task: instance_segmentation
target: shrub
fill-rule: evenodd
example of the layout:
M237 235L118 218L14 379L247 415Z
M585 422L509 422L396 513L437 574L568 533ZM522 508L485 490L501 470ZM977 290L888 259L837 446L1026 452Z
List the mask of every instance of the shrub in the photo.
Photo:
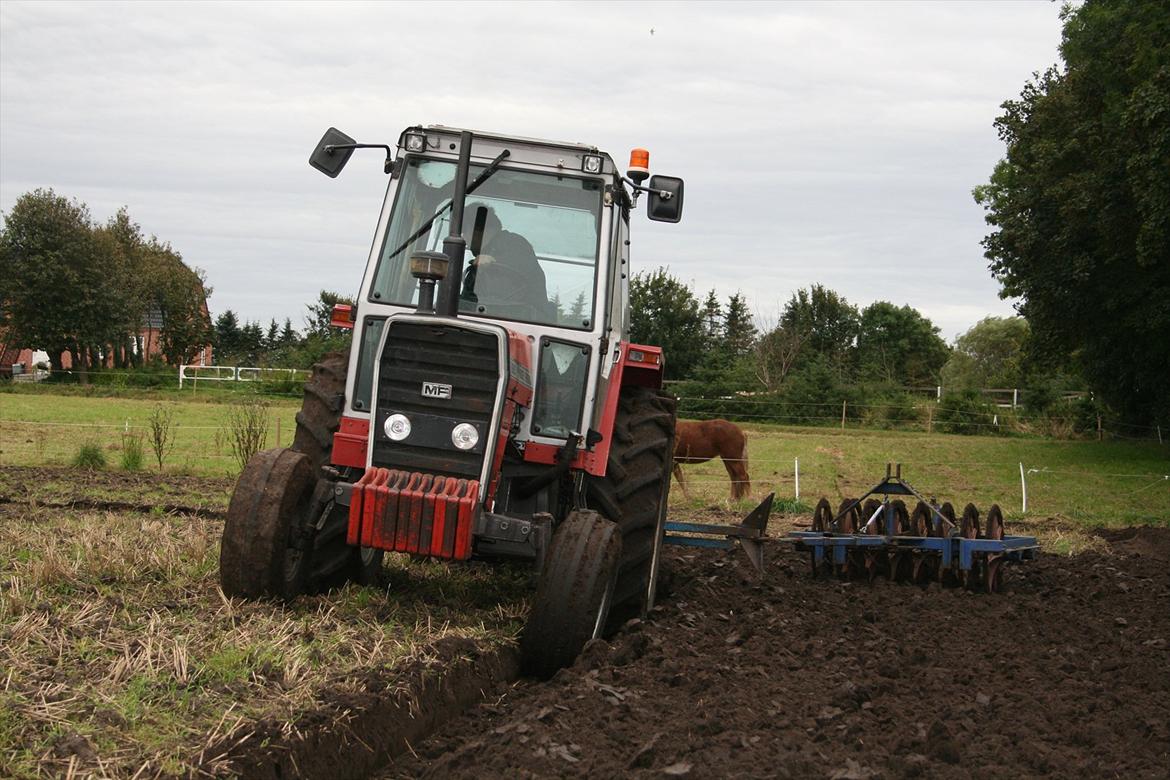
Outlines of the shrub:
M161 473L165 457L173 450L175 440L172 409L159 404L155 408L148 419L148 432L151 446Z
M233 453L242 471L249 461L265 445L268 422L267 402L254 397L242 402L232 404L229 410L227 437Z
M145 456L145 433L138 431L127 431L122 434L122 443L121 466L125 471L138 471L143 468Z
M92 470L102 469L106 467L106 460L105 455L100 445L94 442L87 442L82 444L80 448L72 461L72 465L76 468Z
M992 434L998 432L998 426L994 424L998 410L995 406L983 399L977 391L965 391L961 393L949 393L944 395L935 410L933 417L935 430L940 432L964 434Z

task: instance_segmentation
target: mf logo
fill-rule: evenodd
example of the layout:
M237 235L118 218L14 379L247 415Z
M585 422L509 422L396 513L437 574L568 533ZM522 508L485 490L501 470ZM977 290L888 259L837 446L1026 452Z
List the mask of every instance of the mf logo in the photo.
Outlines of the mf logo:
M452 386L447 384L424 382L422 385L422 396L425 397L441 399L450 399L452 396Z

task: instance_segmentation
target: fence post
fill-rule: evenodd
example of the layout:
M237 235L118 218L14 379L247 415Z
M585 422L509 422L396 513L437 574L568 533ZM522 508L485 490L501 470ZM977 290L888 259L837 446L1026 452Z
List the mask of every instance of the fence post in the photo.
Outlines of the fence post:
M1027 497L1025 471L1022 462L1020 462L1019 466L1021 482L1022 498L1022 513L1026 513L1027 509Z
M942 388L940 384L939 386L936 386L936 402L941 402L941 392Z
M842 405L841 424L841 430L845 430L845 421L846 415L847 401L843 401Z
M799 459L794 457L795 488L795 498L798 503L800 496L799 471Z
M1097 414L1097 441L1103 441L1103 436L1102 419L1100 414Z
M1157 430L1158 440L1160 445L1163 444L1162 432L1161 431L1160 425L1157 426Z
M927 420L927 430L928 434L932 433L933 408L928 405L927 409L928 413Z
M275 445L278 449L281 445L281 421L279 415L276 418L276 440Z
M1018 388L1013 388L1013 394L1012 409L1015 410L1018 404Z

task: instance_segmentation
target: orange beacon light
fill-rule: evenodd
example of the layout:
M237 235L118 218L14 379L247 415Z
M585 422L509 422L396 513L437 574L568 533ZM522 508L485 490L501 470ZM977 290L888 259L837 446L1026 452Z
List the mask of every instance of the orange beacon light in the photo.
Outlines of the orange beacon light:
M649 176L649 151L641 148L636 148L631 151L627 175L631 180L638 184L646 180Z

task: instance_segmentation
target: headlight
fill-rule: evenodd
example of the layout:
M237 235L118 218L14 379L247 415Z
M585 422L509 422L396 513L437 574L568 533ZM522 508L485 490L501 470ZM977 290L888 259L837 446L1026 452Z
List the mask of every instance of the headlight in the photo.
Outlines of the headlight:
M419 153L425 151L426 145L426 136L420 133L407 133L405 136L405 145L408 152Z
M460 423L453 428L451 435L451 439L454 446L461 450L471 450L477 445L479 437L478 431L473 425L466 423Z
M387 417L384 423L384 431L387 437L394 441L401 441L405 439L410 435L411 429L411 424L409 419L404 414L396 413Z

